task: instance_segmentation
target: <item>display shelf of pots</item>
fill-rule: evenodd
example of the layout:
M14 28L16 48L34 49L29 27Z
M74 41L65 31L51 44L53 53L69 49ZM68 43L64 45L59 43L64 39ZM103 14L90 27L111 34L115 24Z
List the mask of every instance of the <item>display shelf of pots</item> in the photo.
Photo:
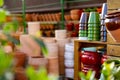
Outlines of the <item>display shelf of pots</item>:
M81 51L82 53L82 48L91 47L96 47L100 49L101 48L105 48L106 50L107 46L107 42L95 41L89 41L85 40L87 41L81 40L76 39L74 42L74 64L75 62L74 67L74 78L75 80L79 80L79 76L78 73L82 70L83 66L81 63L81 60L82 62L80 55L82 54ZM95 68L94 68L94 69L98 70ZM91 50L93 49L88 49ZM89 59L91 59L90 57ZM88 55L88 57L89 57L89 56ZM100 57L100 56L99 55L99 57ZM88 61L87 60L87 62L88 62ZM96 61L95 60L95 62L96 62ZM88 69L88 68L87 67L87 69Z

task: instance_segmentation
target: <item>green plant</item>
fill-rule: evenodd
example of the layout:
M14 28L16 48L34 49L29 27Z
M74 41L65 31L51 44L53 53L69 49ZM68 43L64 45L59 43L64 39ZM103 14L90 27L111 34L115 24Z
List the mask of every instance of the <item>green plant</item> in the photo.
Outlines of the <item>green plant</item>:
M81 80L96 80L95 77L95 72L90 70L86 73L88 74L86 74L82 72L79 73L79 76Z
M120 80L120 60L108 60L104 62L102 66L101 75L99 80ZM88 73L86 75L82 72L79 73L79 76L81 80L98 80L96 79L95 78L95 72L93 71L88 71Z
M109 60L105 62L104 61L103 67L101 73L101 75L100 80L120 80L120 61L118 60Z
M12 58L13 60L12 55L6 55L6 54L3 48L1 46L0 49L0 80L9 80L7 76L7 72L8 73L12 74ZM12 76L9 76L10 79Z
M36 71L33 67L29 66L28 66L26 70L27 77L31 80L58 80L58 76L54 75L52 75L48 74L46 69L43 67L41 68L40 66L39 70ZM41 48L44 55L45 56L47 56L48 52L48 51L45 45L42 40L41 40L37 38L32 36L32 37L37 43Z
M58 79L57 76L49 75L48 76L47 72L45 68L40 68L40 69L36 71L33 69L34 68L29 66L26 71L27 72L27 76L28 76L30 80L57 80Z
M0 38L0 45L1 43L0 52L0 80L11 80L13 79L9 79L13 76L8 77L10 76L8 74L14 75L12 74L13 70L12 67L13 69L12 63L13 65L13 57L9 55L10 56L6 55L6 54L3 48L4 45L6 45L7 41L10 41L15 44L18 45L20 44L18 40L17 40L11 36L11 33L16 31L18 27L18 22L14 20L14 21L7 23L6 24L3 28L3 32L5 37L5 39ZM33 67L29 66L28 66L26 70L26 74L29 79L32 80L57 80L58 78L58 76L55 76L47 74L47 72L45 68L40 68L37 72ZM0 15L1 18L0 19L0 24L1 24L5 23L7 14L6 10L3 8L2 7L4 4L4 0L0 0L0 8L1 6ZM46 47L42 40L39 39L35 37L31 36L37 43L41 48L44 55L47 56L48 52ZM25 1L23 0L22 0L23 2ZM23 24L25 24L24 21ZM24 19L24 14L23 17Z

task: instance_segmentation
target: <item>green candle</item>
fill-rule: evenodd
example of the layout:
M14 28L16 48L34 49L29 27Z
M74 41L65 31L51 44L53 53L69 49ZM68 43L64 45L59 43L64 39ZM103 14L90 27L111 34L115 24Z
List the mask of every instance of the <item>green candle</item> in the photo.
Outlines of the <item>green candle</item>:
M24 29L24 33L26 33L26 27L27 23L26 25L25 15L26 5L25 4L25 0L22 0L22 10L23 14L22 12L23 18L23 23Z

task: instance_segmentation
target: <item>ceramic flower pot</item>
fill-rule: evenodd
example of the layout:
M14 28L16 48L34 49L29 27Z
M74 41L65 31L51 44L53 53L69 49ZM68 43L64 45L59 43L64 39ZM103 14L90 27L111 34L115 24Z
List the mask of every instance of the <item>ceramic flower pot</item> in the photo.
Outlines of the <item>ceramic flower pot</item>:
M26 77L25 69L21 68L17 68L15 71L15 80L28 80L27 75Z
M106 16L105 22L107 29L111 31L111 30L115 30L120 28L120 12L116 12L108 14Z
M100 54L96 53L98 52L85 51L83 52L85 53L81 54L81 61L83 64L92 65L100 65L101 58Z
M15 67L25 67L27 62L27 55L25 53L18 51L16 51L14 55L15 65Z
M65 75L68 79L69 78L73 79L74 77L74 69L72 68L66 68L65 71Z
M32 35L36 35L38 31L39 33L40 30L40 22L28 22L28 34Z
M74 67L74 60L67 60L66 58L65 63L65 67L72 68Z
M115 13L111 13L107 14L105 21L105 24L108 32L115 42L120 42L120 38L118 36L120 33L120 12L113 12Z

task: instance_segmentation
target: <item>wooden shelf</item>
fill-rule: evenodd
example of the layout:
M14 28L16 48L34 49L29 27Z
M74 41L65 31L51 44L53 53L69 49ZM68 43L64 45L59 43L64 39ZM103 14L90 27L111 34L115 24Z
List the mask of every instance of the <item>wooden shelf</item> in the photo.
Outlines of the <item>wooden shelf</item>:
M75 42L85 43L89 43L100 44L107 44L107 42L95 41L82 40L76 39Z
M74 80L81 80L79 78L79 74L81 66L81 65L80 62L81 64L80 58L80 54L81 48L86 47L99 47L100 46L107 47L107 42L96 41L92 41L82 40L76 39L74 42L74 46L75 44L74 49Z

